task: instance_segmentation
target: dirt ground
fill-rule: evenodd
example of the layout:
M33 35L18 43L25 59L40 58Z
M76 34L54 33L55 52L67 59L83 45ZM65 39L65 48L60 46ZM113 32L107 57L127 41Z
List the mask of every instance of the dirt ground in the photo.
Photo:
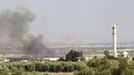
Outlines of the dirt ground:
M50 75L73 75L73 73L65 73L62 72L58 73L47 73Z

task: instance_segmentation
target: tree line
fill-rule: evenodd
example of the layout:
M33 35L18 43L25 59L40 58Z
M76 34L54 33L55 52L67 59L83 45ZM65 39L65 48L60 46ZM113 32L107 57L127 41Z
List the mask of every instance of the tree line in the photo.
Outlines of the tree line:
M94 57L88 61L87 62L79 61L71 57L76 57L69 54L71 53L75 55L74 51L70 51L66 56L70 55L68 56L72 59L64 61L46 61L38 62L40 61L26 62L0 62L0 75L41 75L35 72L44 73L43 75L49 75L45 72L74 72L74 75L134 75L134 60L131 60L127 57L122 57L114 58L113 55L112 57L108 51L106 51L104 52L105 56L101 58L96 56ZM78 58L77 56L76 58Z

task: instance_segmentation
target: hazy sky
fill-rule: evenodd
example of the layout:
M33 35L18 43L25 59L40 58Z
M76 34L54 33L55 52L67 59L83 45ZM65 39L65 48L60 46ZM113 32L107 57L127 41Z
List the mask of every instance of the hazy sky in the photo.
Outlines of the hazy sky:
M70 37L86 39L89 41L94 42L111 42L112 36L112 26L114 22L117 24L118 30L118 38L120 42L129 41L134 41L134 0L0 0L0 11L2 11L6 9L13 9L23 7L27 8L37 17L31 26L31 30L30 30L33 34L37 34L39 33L47 36L53 38L57 37L58 38Z

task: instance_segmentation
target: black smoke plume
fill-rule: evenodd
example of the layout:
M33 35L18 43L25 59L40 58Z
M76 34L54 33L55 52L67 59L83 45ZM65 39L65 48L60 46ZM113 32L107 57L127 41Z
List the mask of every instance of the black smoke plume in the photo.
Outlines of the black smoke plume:
M22 42L23 46L24 47L20 49L23 49L23 52L27 54L25 55L29 55L35 57L33 56L38 57L45 55L42 53L46 52L43 50L47 50L47 48L43 42L43 37L42 35L36 36L32 35L32 34L30 35L29 31L30 27L30 23L32 23L34 21L35 17L31 12L26 9L22 9L24 10L8 10L1 13L0 14L0 39L4 39L3 38L9 41L6 42L12 41L10 40L15 41L16 41L16 40L20 42Z
M10 38L14 39L12 38L19 39L23 38L23 36L29 31L29 27L30 23L32 23L35 17L34 16L31 12L26 9L22 9L24 10L7 10L1 13L0 14L0 37L8 38L12 39Z
M28 56L32 57L36 57L36 58L40 57L44 57L46 52L47 53L49 52L47 51L48 49L46 45L46 43L44 43L44 37L40 34L37 36L35 36L31 35L27 37L27 41L25 38L24 43L24 48L27 50L25 51Z

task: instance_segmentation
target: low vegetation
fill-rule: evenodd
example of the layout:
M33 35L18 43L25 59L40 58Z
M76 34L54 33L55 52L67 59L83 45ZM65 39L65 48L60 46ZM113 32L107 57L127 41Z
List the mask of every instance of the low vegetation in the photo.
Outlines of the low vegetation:
M52 72L48 74L55 73L62 72L68 73L71 73L75 71L81 70L82 68L85 69L83 68L88 67L82 62L70 62L72 61L68 62L64 62L60 61L54 62L47 61L45 62L7 62L5 63L1 62L0 65L0 75L36 75L40 74L39 75L43 73L43 75L49 75L45 72Z
M120 57L118 58L114 58L113 56L109 55L109 54L108 52L104 52L105 56L106 57L100 58L98 58L96 57L88 61L87 64L88 68L83 69L74 73L74 75L134 75L134 61L129 59L129 58Z
M108 52L105 52L105 57L102 58L96 57L92 59L87 62L73 61L75 60L69 61L59 61L51 62L53 61L35 62L37 61L31 62L1 62L0 65L0 75L134 75L134 61L129 59L130 58L118 57L120 58L115 58L111 56L110 56Z

